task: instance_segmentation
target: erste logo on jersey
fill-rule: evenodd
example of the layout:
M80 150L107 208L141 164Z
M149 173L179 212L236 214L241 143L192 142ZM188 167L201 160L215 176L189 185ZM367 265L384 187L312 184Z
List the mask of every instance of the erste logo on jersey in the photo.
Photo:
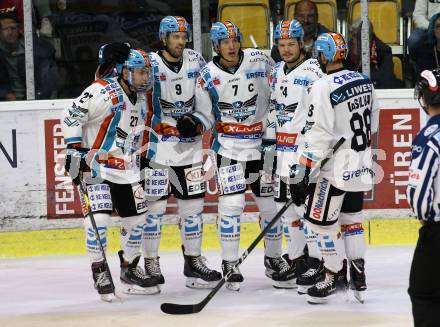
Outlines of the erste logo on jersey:
M195 70L193 71L188 71L187 74L188 79L196 79L198 77L199 73L199 72Z
M302 77L295 77L293 81L293 84L305 87L309 86L311 82L308 78Z
M363 76L359 73L355 72L347 72L349 73L338 75L333 77L333 82L340 85L345 84L343 83L351 80L353 80L352 79L361 77Z
M254 71L247 71L246 74L246 79L266 78L267 76L267 72L265 71L258 71L252 70Z

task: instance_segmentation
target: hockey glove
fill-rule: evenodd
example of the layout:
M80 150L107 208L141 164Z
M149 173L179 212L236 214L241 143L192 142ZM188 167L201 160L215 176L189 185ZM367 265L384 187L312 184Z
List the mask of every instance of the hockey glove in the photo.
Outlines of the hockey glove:
M79 186L80 180L80 171L85 172L84 171L88 170L88 166L86 160L87 155L90 149L82 148L79 142L74 144L68 144L67 147L66 152L65 169L70 175L74 184Z
M106 63L117 63L121 64L125 62L128 58L129 53L131 48L126 43L114 42L115 43L110 43L102 47L101 46L99 57L101 64Z
M294 165L291 170L290 179L290 191L293 201L296 206L300 206L304 204L306 199L308 195L309 181L310 168L302 165Z
M197 117L190 113L188 113L183 115L178 119L176 127L182 137L194 137L203 133L203 126L201 122Z

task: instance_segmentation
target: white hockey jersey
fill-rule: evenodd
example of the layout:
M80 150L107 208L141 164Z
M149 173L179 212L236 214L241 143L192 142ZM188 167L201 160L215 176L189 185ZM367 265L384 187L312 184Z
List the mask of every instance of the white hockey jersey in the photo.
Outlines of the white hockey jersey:
M63 111L62 123L64 136L66 144L81 143L82 147L91 149L93 156L89 165L92 170L92 176L99 177L112 182L120 184L134 183L140 180L139 162L144 130L144 122L147 115L145 94L137 93L137 100L135 105L132 104L115 77L97 80L87 88L83 92L72 104Z
M305 128L305 143L300 162L307 164L321 160L336 143L344 136L345 141L335 154L330 154L331 158L321 171L321 176L328 179L334 186L345 191L367 191L372 188L374 175L372 164L371 141L371 135L377 132L378 127L379 109L378 103L373 85L369 78L360 73L343 69L326 76L316 81L311 88L310 97L311 103L309 107L307 120Z
M309 98L307 90L316 80L324 76L317 59L307 59L287 74L285 72L285 62L280 62L274 67L270 75L271 95L270 112L268 118L267 130L264 139L276 140L276 145L277 163L276 174L282 176L289 176L291 166L298 163L299 156L299 152L303 147L304 137L302 132L306 119L309 106Z
M186 138L181 137L176 128L177 119L185 113L189 113L194 110L195 100L195 91L196 81L201 69L206 64L203 58L198 52L188 49L183 49L182 66L178 72L173 71L164 61L158 53L149 53L154 73L154 82L151 102L152 111L149 115L147 125L151 128L148 139L149 141L149 147L147 153L147 158L159 164L171 166L181 166L202 161L202 140L201 136Z
M223 156L240 161L256 160L261 158L260 147L263 134L265 130L267 115L269 110L270 92L268 77L273 65L273 60L261 51L254 49L246 49L241 56L239 66L235 73L228 72L213 61L209 62L202 70L196 88L196 110L195 114L203 123L205 130L212 128L212 147L213 151Z

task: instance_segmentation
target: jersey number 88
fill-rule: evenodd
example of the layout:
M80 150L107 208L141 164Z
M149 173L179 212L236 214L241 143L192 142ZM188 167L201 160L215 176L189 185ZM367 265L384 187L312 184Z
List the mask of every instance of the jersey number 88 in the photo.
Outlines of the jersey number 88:
M364 151L371 145L371 122L370 118L371 116L371 112L369 109L365 109L362 115L356 112L354 112L350 121L350 125L354 135L351 142L351 148L357 152Z

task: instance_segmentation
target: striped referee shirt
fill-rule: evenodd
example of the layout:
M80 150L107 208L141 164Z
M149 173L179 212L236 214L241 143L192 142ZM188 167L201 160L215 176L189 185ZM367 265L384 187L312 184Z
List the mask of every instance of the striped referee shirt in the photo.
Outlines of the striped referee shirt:
M439 169L440 147L440 114L430 118L427 124L417 135L412 144L411 153L412 158L409 173L409 178L407 190L407 198L412 209L419 220L434 222L440 221L440 177L438 173Z

